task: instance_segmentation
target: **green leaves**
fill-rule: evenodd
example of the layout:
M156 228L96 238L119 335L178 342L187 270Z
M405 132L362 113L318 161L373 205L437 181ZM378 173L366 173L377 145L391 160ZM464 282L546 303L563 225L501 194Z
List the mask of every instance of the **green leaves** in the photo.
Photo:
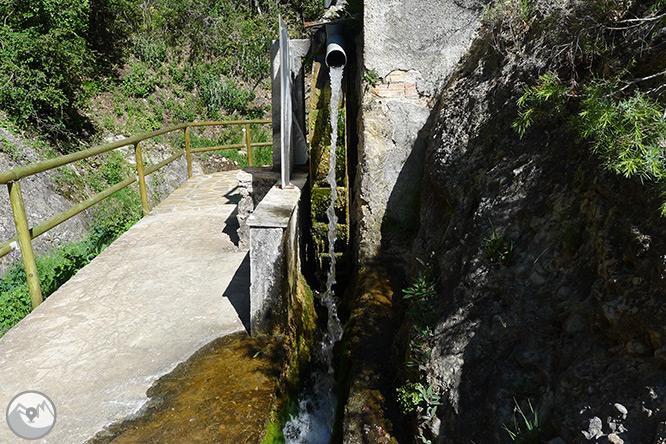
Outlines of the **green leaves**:
M503 424L503 429L508 433L512 441L516 442L529 444L534 443L536 444L541 442L541 432L538 419L538 414L534 409L529 398L528 400L528 404L532 418L528 418L514 397L513 401L515 405L514 412L514 426L513 430ZM518 413L519 418L516 418L515 413Z
M84 78L89 74L93 58L88 49L84 36L87 31L89 5L87 0L71 0L67 2L57 2L53 0L24 0L20 1L8 1L0 3L0 13L6 19L0 31L0 106L12 120L22 126L30 122L52 133L61 133L65 131L65 123L75 112L76 101Z
M409 382L396 389L398 403L403 413L408 414L416 411L419 406L425 411L425 415L421 415L422 419L428 420L433 417L438 406L442 404L439 394L434 390L432 386L425 387L422 383L417 383Z
M566 108L567 99L573 88L564 86L556 75L552 73L548 73L541 76L537 85L525 88L523 94L517 101L520 110L518 119L513 123L512 127L517 130L521 138L524 136L526 130L535 122L547 117L551 118L561 116L564 112Z
M588 96L582 101L582 109L574 120L581 135L591 141L593 151L600 156L606 168L627 178L637 177L642 181L661 181L666 174L664 162L664 151L666 147L666 121L663 117L664 109L661 104L638 91L631 96L618 99L602 93L608 89L606 85L593 84L586 89Z
M571 125L581 137L589 141L592 152L598 156L605 168L627 178L637 177L641 182L650 181L661 184L666 176L666 109L662 103L637 89L627 95L626 91L634 82L625 82L625 87L620 87L620 79L595 79L581 86L578 92L572 87L563 85L554 74L542 75L537 84L526 89L517 103L519 107L519 115L513 126L522 138L527 130L533 123L566 115ZM661 208L662 215L666 216L666 201Z

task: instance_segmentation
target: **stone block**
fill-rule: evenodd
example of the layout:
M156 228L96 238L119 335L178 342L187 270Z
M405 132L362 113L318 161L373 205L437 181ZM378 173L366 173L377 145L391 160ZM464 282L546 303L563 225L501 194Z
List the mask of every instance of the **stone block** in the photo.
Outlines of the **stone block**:
M374 91L379 97L386 98L399 98L404 97L405 92L404 83L389 83L387 84L379 84L374 87Z
M296 185L290 189L281 189L273 186L246 221L249 231L250 255L250 334L270 333L284 323L285 294L291 269L300 266L298 241L299 231L298 226L301 191L305 186L307 175L297 172L291 180Z

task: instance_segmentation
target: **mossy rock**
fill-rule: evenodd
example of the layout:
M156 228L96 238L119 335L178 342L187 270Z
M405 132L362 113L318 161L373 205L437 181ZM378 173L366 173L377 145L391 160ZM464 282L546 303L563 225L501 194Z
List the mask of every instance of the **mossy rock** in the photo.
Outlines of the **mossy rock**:
M324 253L328 253L328 224L320 222L314 222L312 228L312 234L317 254ZM337 238L335 246L336 253L345 251L348 243L348 228L346 224L336 224Z
M330 196L331 192L330 188L316 186L312 189L311 196L311 214L313 222L327 222L328 218L326 212L330 204L331 197ZM337 188L337 197L335 207L335 211L339 221L346 221L347 195L347 188Z
M323 89L317 88L313 89L314 105L310 111L310 164L311 176L315 184L327 186L326 178L330 163L331 129L330 122L330 88L327 81ZM338 138L336 148L336 183L341 186L346 185L346 154L344 125L346 112L345 108L341 108L339 112L338 127Z

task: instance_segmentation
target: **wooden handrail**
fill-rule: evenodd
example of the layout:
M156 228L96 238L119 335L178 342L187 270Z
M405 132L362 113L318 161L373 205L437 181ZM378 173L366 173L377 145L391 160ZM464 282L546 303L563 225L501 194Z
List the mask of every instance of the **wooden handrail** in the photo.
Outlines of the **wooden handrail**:
M105 144L55 158L42 161L0 172L0 184L7 184L18 235L0 245L0 258L17 248L17 240L21 248L33 309L42 301L41 292L31 240L77 215L86 209L139 180L142 208L145 216L149 210L145 182L145 177L185 155L187 159L188 178L192 178L192 153L235 148L246 148L249 162L251 164L251 147L270 146L272 142L251 143L249 125L256 124L270 124L271 120L258 120L210 121L184 123ZM128 178L83 201L33 228L28 228L19 181L24 178L126 146L134 146L137 163L137 177ZM243 124L245 133L242 144L238 144L194 149L190 148L189 127L230 126ZM141 142L165 134L184 129L185 148L168 158L155 165L145 168L141 152Z

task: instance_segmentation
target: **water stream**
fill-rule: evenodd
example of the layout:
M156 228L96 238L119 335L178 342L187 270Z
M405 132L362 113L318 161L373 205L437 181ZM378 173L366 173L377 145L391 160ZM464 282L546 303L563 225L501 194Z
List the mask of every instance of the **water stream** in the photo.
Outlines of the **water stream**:
M315 357L317 370L312 374L299 400L299 412L286 423L284 429L286 444L328 444L333 428L337 398L333 364L333 346L342 338L343 328L338 316L334 289L336 270L335 244L337 237L336 225L338 220L334 210L337 197L336 172L336 151L338 131L338 121L343 67L330 67L331 98L330 103L331 137L330 162L327 180L331 190L331 201L327 210L330 265L328 273L325 292L320 296L320 301L326 308L328 313L327 328L323 334Z

